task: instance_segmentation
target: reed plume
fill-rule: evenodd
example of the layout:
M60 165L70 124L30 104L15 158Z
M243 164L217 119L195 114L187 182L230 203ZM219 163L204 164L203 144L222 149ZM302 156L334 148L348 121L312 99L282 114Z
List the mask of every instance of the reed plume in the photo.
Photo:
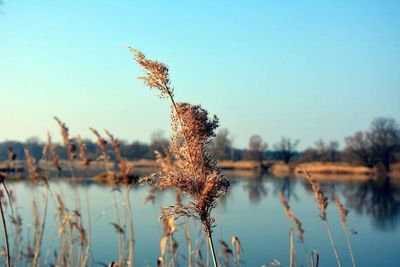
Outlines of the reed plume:
M103 158L103 160L104 164L109 176L113 173L111 171L109 168L108 164L108 160L107 147L106 149L107 142L99 133L96 129L89 127L91 128L89 128L96 137L96 142L98 147L100 151L100 153ZM113 181L111 182L114 182L114 179L112 179ZM114 178L112 174L112 178Z
M58 117L54 116L54 120L59 124L61 130L61 134L63 141L65 147L67 151L68 157L71 163L71 168L72 166L72 162L74 159L75 158L76 146L72 141L69 136L69 130L66 124L59 119Z
M129 184L129 178L131 178L130 173L130 168L127 161L123 156L122 158L121 149L121 145L118 139L113 136L108 130L105 130L106 133L110 140L111 145L115 155L118 162L118 166L120 171L119 176L125 184Z
M40 182L43 181L48 187L48 180L46 176L41 175L41 174L37 166L36 161L30 154L29 150L28 149L24 149L25 157L26 157L26 161L29 177L32 181L36 182Z
M87 152L87 147L84 141L82 140L80 135L78 135L77 138L77 140L79 148L79 156L82 162L81 165L83 169L83 170L87 170L91 162L91 159L88 157Z
M52 143L52 138L49 132L47 132L47 140L42 152L42 157L44 158L49 155L51 159L53 166L58 176L61 171L62 170L60 166L58 157L55 151L55 147Z
M315 179L304 169L303 168L303 173L304 173L312 188L317 205L318 204L320 215L321 220L324 221L328 234L331 244L333 250L337 261L338 267L342 267L341 263L336 247L334 243L332 234L327 218L326 211L328 204L328 199L324 194L321 188Z
M221 172L212 154L207 152L207 146L215 135L215 130L218 126L218 120L216 116L209 118L207 111L200 106L187 103L177 103L174 98L174 94L169 77L169 68L164 64L154 60L147 59L143 53L133 48L129 49L137 63L145 70L145 75L138 78L144 81L145 85L157 89L161 98L168 98L172 106L172 133L170 151L174 159L174 164L168 168L164 168L159 172L144 180L152 185L159 188L174 188L189 195L192 201L187 205L176 205L165 209L162 216L171 216L176 219L182 216L192 217L202 223L205 232L208 238L214 262L214 266L217 266L216 258L211 234L214 221L211 215L211 212L218 202L219 198L225 194L229 187L229 181Z
M281 192L279 192L279 198L282 205L288 218L292 220L295 223L297 231L299 237L301 242L304 242L304 232L305 232L302 226L302 224L300 220L293 212L290 208L290 207L287 201Z

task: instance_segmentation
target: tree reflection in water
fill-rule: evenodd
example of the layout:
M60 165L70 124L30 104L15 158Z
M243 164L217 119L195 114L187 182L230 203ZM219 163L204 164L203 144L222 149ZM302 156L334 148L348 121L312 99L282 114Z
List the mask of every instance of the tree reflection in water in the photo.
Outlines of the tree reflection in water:
M283 177L276 177L273 179L274 189L274 194L277 195L280 191L283 195L284 197L288 202L293 197L297 202L299 198L296 191L296 186L297 180L295 177L291 176L285 176Z
M256 204L258 203L264 198L268 195L268 191L266 187L265 186L265 180L266 176L262 174L260 174L253 177L247 179L243 186L243 189L248 192L249 199L251 203L255 203Z
M350 184L345 186L343 194L346 197L347 207L359 214L367 214L372 218L374 226L381 230L393 230L396 228L400 213L400 188L390 182L390 178L385 178L378 181L374 180L370 180L364 183Z

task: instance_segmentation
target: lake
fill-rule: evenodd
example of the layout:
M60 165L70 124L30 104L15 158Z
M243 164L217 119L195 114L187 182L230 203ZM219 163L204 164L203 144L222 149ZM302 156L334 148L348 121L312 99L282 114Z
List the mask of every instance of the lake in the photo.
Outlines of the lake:
M290 224L278 197L280 191L288 201L292 210L301 221L305 232L305 241L303 245L295 234L296 257L299 266L306 266L305 253L309 254L314 250L318 251L320 258L320 266L337 266L324 223L321 221L311 188L305 180L292 177L274 177L270 175L241 176L233 174L229 175L232 185L229 193L213 212L216 222L213 234L218 257L223 261L223 255L220 255L220 240L224 240L232 250L231 239L234 235L240 239L243 250L240 256L242 266L260 266L276 259L284 266L289 266L289 230ZM350 231L350 239L357 266L400 266L399 244L400 240L400 188L388 180L372 181L360 182L345 181L336 183L328 182L321 183L323 189L329 198L327 217L332 230L334 240L343 266L352 266L337 208L333 199L333 190L337 191L345 206L349 211L347 224ZM71 210L81 205L84 225L87 225L86 197L89 197L92 238L92 256L89 262L91 266L100 266L118 258L119 238L112 223L116 222L114 205L110 186L93 183L83 184L61 180L49 182L51 191L43 240L42 263L51 263L60 246L58 228L53 229L57 221L56 217L57 204L55 196L59 193L64 199L66 207ZM161 208L176 203L176 193L172 191L155 191L149 196L149 187L138 185L132 188L129 194L133 217L135 239L134 254L134 266L156 266L157 259L160 255L160 240L163 235L163 224L159 220ZM35 186L25 181L12 181L7 184L16 197L14 208L22 216L24 250L28 241L32 241L34 226L32 200L36 200L39 212L43 215L44 198L46 190L44 186ZM177 231L173 234L178 244L176 258L180 266L187 266L187 243L185 239L185 220L181 219L176 222ZM202 257L206 259L207 251L198 224L189 220L189 224L193 249L202 246ZM126 188L114 191L121 221L123 217L122 211L126 204ZM15 232L11 226L9 231L12 241L15 236ZM19 265L23 266L27 263L22 260ZM123 230L128 231L129 223ZM234 261L230 259L231 267Z

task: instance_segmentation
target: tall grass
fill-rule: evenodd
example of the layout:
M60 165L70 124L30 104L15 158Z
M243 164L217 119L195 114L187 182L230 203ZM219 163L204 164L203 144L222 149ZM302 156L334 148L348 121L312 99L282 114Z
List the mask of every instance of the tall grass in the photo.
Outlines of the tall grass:
M129 48L135 60L145 71L145 75L139 78L149 87L157 89L160 97L168 100L171 105L171 116L172 134L169 147L165 149L165 153L155 152L162 170L140 180L149 184L154 188L173 189L177 194L175 205L162 209L160 217L164 227L163 234L160 241L160 255L156 261L157 266L167 267L181 266L180 261L183 257L176 236L178 234L176 220L184 217L184 239L186 243L186 259L188 267L209 266L210 257L214 266L230 266L231 262L237 267L242 263L242 244L237 236L232 236L231 245L220 238L219 243L219 258L216 252L213 232L216 222L213 216L214 209L229 190L230 182L222 173L213 155L208 152L208 145L215 136L215 131L219 124L216 116L211 117L205 109L198 105L177 101L170 82L169 71L165 64L149 59L140 51ZM59 178L66 167L61 164L49 132L40 160L32 157L30 151L25 149L27 177L34 186L34 196L32 201L33 233L32 242L29 230L26 245L26 251L23 251L23 221L17 211L14 215L12 197L5 183L7 177L0 172L0 182L6 191L11 212L11 231L7 224L4 202L0 199L0 211L3 230L6 266L89 266L97 264L92 255L92 218L90 200L86 187L86 214L81 204L81 196L75 188L73 208L67 205L68 199L59 188L56 192L50 185L49 180ZM105 175L111 187L112 204L114 211L114 221L110 223L118 238L118 254L115 259L110 259L110 266L134 266L136 261L135 256L135 229L132 204L130 199L132 188L137 180L134 176L132 167L122 154L119 140L106 129L107 141L95 128L89 128L96 137L99 154L106 171ZM64 151L67 155L70 174L73 179L79 178L87 182L87 172L94 160L88 156L86 144L78 134L76 140L70 137L69 128L60 118L54 117L60 129ZM319 267L319 254L314 249L309 256L305 246L303 226L299 218L295 215L284 196L280 192L279 197L287 217L290 221L289 232L289 267L297 265L294 225L298 238L304 247L307 266ZM338 267L342 266L327 218L328 199L319 185L305 170L306 177L311 185L319 211L319 217L325 224ZM335 192L334 196L339 212L353 266L355 267L355 261L348 234L347 223L347 211ZM16 156L11 147L8 152L8 167L12 166ZM198 227L199 233L198 237L193 237L189 218L193 218L193 225ZM54 205L56 209L53 219L48 216L49 203ZM49 245L45 249L44 240L45 232L49 235ZM280 266L279 260L272 260L267 266ZM14 242L14 249L12 254L10 242ZM203 257L204 245L208 254ZM9 230L14 234L10 240ZM52 250L56 251L51 255Z
M191 199L190 203L186 205L176 205L165 209L162 216L176 219L180 217L191 217L201 222L209 243L214 266L217 267L217 261L212 234L212 229L214 225L214 220L211 215L212 211L217 204L219 199L226 193L229 187L229 181L221 172L212 154L207 152L207 146L215 135L215 130L218 126L218 120L216 116L209 118L207 111L198 105L194 105L183 102L176 102L173 90L170 83L168 67L164 64L153 60L147 59L143 53L133 48L129 48L135 60L145 71L145 76L139 77L148 87L157 89L160 97L169 99L172 107L171 117L172 123L172 134L170 147L170 151L174 158L173 164L148 178L145 181L155 187L162 188L172 188L187 194Z

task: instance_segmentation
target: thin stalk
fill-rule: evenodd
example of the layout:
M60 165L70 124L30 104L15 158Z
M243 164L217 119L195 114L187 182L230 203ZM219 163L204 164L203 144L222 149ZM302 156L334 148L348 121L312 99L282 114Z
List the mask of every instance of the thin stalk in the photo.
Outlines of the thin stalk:
M6 252L7 267L11 267L10 256L9 250L9 246L7 230L4 213L1 201L0 202L0 208L2 221L3 229L3 236L5 240Z
M186 218L185 223L185 237L187 242L188 258L188 267L192 267L192 243L190 233L190 229L188 220Z
M324 220L327 230L330 241L335 255L337 261L338 267L342 267L339 257L338 253L333 240L332 234L330 228L330 227L327 220Z
M357 266L355 264L355 260L349 238L348 231L346 224L343 223L342 226L345 233L346 241L349 251L352 263L352 265L353 267Z
M174 244L172 234L170 234L169 237L170 249L171 265L173 267L175 267L175 257Z
M82 266L87 266L89 258L89 257L91 254L91 241L92 235L91 216L90 202L89 198L88 187L86 176L86 172L85 171L83 177L84 175L85 187L86 204L88 223L88 234L86 254L83 259L82 262Z
M290 265L288 266L293 267L294 260L295 254L294 243L294 239L293 230L291 226L289 231L290 241Z
M310 260L308 256L308 250L304 241L302 241L302 245L304 252L304 256L306 260L307 264L307 266L312 266Z
M206 233L210 249L214 265L214 267L215 267L219 266L217 264L217 260L216 258L214 246L212 238L211 230L210 230L208 226L206 232Z
M46 220L47 215L48 199L48 195L49 191L46 189L45 199L45 203L43 217L40 232L38 244L37 244L34 256L34 259L33 266L38 266L39 262L38 262L39 260L40 252L43 238Z
M126 199L127 197L127 202L129 217L129 227L130 231L129 244L129 252L128 261L129 259L128 267L133 267L134 265L134 230L133 219L133 215L130 202L129 195L129 189L128 187L126 194L127 194Z

